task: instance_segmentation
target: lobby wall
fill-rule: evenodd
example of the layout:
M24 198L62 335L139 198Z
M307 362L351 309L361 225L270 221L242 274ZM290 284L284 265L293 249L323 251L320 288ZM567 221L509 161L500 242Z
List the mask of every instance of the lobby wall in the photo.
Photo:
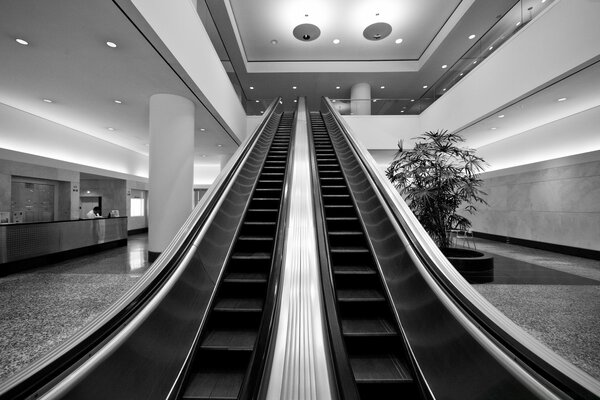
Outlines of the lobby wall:
M477 214L470 217L473 231L496 235L600 251L600 151L590 152L491 172L483 174L484 184L483 190L488 193L487 200L489 206L479 206Z

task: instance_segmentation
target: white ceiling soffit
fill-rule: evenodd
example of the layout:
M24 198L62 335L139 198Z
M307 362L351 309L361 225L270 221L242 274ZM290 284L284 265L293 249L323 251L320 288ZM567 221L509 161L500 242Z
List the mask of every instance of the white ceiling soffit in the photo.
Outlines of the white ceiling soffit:
M78 0L62 0L57 2L30 0L1 0L0 5L0 52L3 56L0 65L0 102L12 107L144 155L148 155L149 129L148 102L151 95L158 93L168 93L182 96L194 101L196 108L196 147L211 155L220 156L234 151L237 146L218 123L112 1L83 2ZM16 38L26 39L29 44L25 46L15 42ZM115 49L106 45L108 41L116 43Z
M465 138L469 147L480 148L509 138L600 106L600 60L591 65L518 102L496 112L492 115L469 127L459 132ZM591 151L584 148L580 152Z
M285 1L259 0L249 2L245 0L225 0L225 5L247 73L274 72L416 72L440 44L447 33L455 27L474 0L452 0L408 1L384 0L374 1L352 0L317 0L289 2ZM302 42L291 34L291 28L304 23L314 24L323 29L318 42ZM392 26L392 34L380 41L367 41L363 36L363 29L376 22L386 22ZM339 39L339 44L333 45L333 39ZM396 39L402 39L402 43L396 43Z

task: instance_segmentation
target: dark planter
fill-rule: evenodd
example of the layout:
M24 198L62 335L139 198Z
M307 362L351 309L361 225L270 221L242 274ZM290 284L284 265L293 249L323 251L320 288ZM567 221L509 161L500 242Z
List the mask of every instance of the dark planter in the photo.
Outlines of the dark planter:
M450 247L452 248L442 248L441 251L462 276L470 283L481 283L492 282L494 278L493 265L493 258L491 255L475 250Z

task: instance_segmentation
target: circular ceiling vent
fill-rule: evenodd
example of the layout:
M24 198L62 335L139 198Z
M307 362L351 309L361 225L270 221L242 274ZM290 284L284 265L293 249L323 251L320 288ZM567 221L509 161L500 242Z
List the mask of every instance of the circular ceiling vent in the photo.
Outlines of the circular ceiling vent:
M364 37L369 40L376 41L380 40L390 35L392 31L392 27L387 23L382 22L378 22L370 25L364 29L363 33Z
M306 41L304 42L312 41L316 39L320 36L321 31L316 25L310 24L300 24L294 28L293 33L294 37L301 41Z

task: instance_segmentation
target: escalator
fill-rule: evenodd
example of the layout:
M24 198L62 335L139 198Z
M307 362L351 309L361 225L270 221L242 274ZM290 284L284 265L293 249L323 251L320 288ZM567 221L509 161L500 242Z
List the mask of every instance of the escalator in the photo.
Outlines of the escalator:
M186 399L237 399L242 394L241 390L251 366L251 361L261 356L253 356L261 323L270 275L274 267L274 253L280 215L283 188L289 154L290 140L294 114L286 112L282 115L262 168L224 271L221 283L217 291L195 354L181 398ZM253 382L247 382L248 386Z
M390 307L390 301L382 283L382 278L371 250L339 162L322 117L319 113L311 113L311 126L318 176L327 250L333 281L338 317L347 356L360 399L383 399L390 398L417 399L421 397L398 325Z

